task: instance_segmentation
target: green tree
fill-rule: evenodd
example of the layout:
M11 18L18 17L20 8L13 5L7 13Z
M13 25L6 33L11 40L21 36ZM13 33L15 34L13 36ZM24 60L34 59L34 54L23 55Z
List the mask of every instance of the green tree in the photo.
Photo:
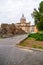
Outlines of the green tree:
M39 5L39 7L37 11L35 8L32 14L33 19L34 17L35 24L39 30L43 30L43 0Z

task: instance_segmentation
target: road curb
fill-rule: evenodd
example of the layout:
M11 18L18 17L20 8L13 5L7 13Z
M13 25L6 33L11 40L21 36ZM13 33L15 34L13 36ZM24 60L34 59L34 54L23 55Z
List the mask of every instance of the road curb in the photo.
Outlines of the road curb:
M36 51L43 52L43 50L41 49L34 48L26 47L21 46L17 45L16 46L23 49L24 49Z
M28 47L24 47L19 45L20 43L27 39L27 37L26 37L22 40L17 44L16 43L16 47L18 47L24 49L30 50L37 51L43 52L43 49L33 48Z

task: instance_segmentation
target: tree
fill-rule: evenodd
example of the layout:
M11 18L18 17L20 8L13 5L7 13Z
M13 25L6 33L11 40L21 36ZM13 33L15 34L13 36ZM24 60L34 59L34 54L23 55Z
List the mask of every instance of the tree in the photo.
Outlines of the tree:
M39 7L37 11L35 8L32 14L33 19L34 17L35 24L39 30L43 30L43 0L39 5Z

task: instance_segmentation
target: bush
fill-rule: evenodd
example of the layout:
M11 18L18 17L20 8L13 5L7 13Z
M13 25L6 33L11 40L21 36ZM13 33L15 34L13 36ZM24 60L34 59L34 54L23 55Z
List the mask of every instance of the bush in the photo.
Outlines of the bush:
M43 34L39 33L32 33L34 34L30 34L29 33L28 38L31 37L37 39L35 40L43 41Z

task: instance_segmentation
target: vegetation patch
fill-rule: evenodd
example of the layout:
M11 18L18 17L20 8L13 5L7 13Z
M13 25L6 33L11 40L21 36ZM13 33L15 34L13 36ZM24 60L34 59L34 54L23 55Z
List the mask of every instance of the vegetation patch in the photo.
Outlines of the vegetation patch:
M28 38L27 37L24 41L20 42L21 43L17 45L25 47L34 48L43 49L43 34L37 33L32 33L34 34L30 34L29 33ZM41 39L41 37L42 37L42 38Z
M2 34L1 36L0 34L0 39L3 38Z
M37 45L33 44L35 45L32 45L33 48L37 48Z
M43 34L41 33L32 33L34 34L29 34L28 37L29 39L29 37L34 38L34 39L39 41L43 41Z
M41 46L37 47L40 49L43 49L43 47Z

